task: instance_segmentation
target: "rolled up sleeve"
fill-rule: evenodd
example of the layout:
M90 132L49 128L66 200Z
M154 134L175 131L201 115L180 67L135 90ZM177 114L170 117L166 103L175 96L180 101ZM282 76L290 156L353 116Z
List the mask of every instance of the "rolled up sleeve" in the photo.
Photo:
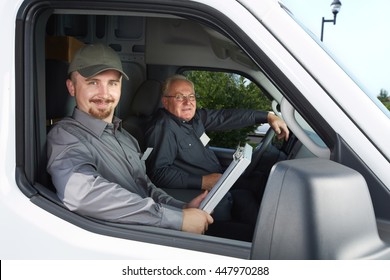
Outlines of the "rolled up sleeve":
M77 137L60 128L53 128L48 137L48 163L47 170L51 176L59 197L68 209L83 215L95 218L119 223L147 225L180 230L182 225L182 203L161 192L153 184L154 192L154 198L149 196L147 187L138 185L133 180L130 173L116 172L114 166L109 166L105 170L113 170L111 177L122 176L121 180L108 180L106 176L100 173L96 160L96 156L87 142L80 141ZM129 185L125 187L117 182L125 182ZM132 191L138 189L140 192Z

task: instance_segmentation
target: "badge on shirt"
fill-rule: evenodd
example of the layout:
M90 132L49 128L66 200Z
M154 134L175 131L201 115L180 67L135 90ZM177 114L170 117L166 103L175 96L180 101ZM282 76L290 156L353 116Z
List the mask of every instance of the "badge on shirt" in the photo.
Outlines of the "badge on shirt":
M141 160L145 161L149 156L153 149L154 148L148 147L143 154L141 158Z
M210 140L210 139L205 132L204 132L200 138L201 141L204 146L206 146Z

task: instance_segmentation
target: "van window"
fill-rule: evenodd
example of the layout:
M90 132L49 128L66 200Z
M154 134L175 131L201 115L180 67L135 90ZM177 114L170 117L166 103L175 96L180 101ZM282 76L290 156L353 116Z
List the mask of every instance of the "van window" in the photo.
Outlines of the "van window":
M272 111L271 102L256 83L238 73L200 70L186 70L182 72L187 78L194 82L197 99L197 104L198 108L217 109L241 108L244 109L253 109L265 111ZM219 147L230 148L234 148L241 144L249 142L250 144L255 145L261 140L261 136L255 133L257 126L253 126L245 128L231 131L208 132L211 139L210 145Z

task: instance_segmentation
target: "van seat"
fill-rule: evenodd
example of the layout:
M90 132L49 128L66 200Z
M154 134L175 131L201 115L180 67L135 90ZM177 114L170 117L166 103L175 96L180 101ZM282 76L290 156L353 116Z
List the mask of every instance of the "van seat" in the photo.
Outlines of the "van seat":
M123 128L127 131L133 136L137 139L141 149L143 152L145 149L145 139L144 137L145 131L149 125L149 124L152 119L154 114L161 105L161 83L156 80L145 80L136 91L134 97L130 106L130 110L128 115L123 121Z

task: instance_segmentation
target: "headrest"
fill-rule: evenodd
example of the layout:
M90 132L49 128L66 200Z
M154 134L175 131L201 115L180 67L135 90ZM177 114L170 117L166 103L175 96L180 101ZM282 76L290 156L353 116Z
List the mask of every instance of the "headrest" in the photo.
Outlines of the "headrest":
M73 110L76 105L75 98L70 95L66 86L67 73L70 61L72 60L76 51L84 45L84 43L71 36L48 36L46 40L46 116L47 126L51 126L55 122L63 118L72 114Z
M160 106L159 105L161 101L161 82L154 80L145 80L140 86L137 90L133 99L130 110L131 110L131 115L142 116L149 116L153 114Z
M70 96L66 84L68 64L66 61L54 60L48 59L50 60L46 60L46 116L47 126L49 126L61 119L72 114L73 110L76 105L74 97Z

